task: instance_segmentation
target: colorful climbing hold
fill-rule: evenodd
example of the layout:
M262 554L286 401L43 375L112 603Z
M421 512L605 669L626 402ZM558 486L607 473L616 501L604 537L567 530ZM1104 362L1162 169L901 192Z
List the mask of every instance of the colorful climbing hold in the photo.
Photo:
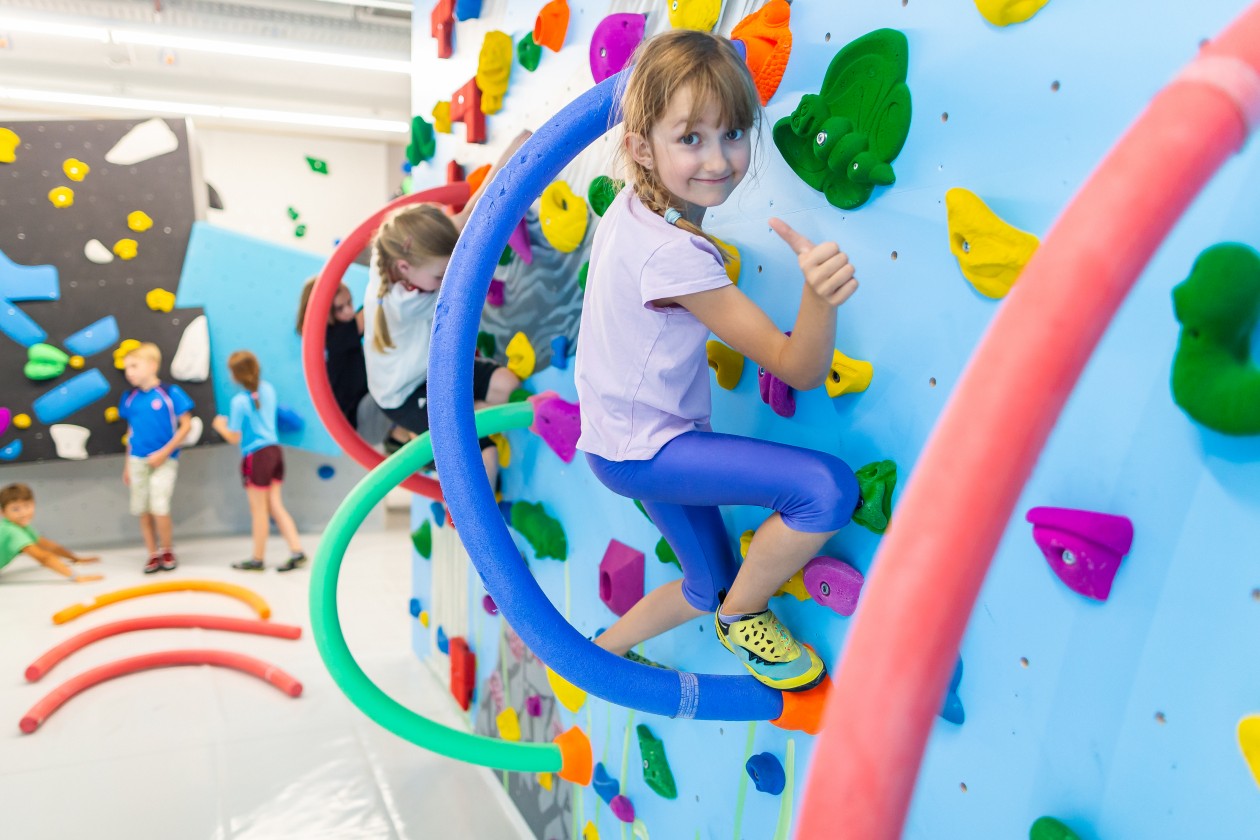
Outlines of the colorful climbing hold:
M570 683L550 668L546 666L546 677L555 697L560 704L570 711L576 713L584 704L587 696L586 692Z
M287 206L286 212L289 218L294 221L298 220L300 217L300 213L296 208L292 206Z
M107 264L112 262L115 258L112 252L102 243L97 239L91 239L85 244L84 251L85 257L90 261L96 264Z
M496 727L500 738L507 741L518 741L522 738L519 717L514 707L506 706L496 717Z
M0 435L3 435L7 430L12 418L12 415L9 409L4 407L0 407Z
M644 596L644 554L617 540L611 539L599 565L598 587L600 600L616 615L623 616Z
M540 772L536 774L536 778L540 786L547 791L552 791L554 783L553 773L549 772Z
M530 72L534 72L539 65L542 52L541 48L534 39L533 31L525 35L516 45L517 59L521 66Z
M489 115L497 113L502 109L503 100L508 88L513 54L512 38L502 31L491 31L486 33L479 56L475 79L482 96L480 106L483 114Z
M457 20L461 21L478 18L481 13L483 0L455 0L454 14Z
M481 109L481 93L475 78L471 78L461 87L452 94L450 114L452 123L461 122L465 127L465 141L471 143L484 143L486 139L486 124L485 115ZM470 178L470 186L475 191Z
M592 822L588 821L583 828L582 833L582 840L600 840L600 835L598 829Z
M847 394L863 392L869 387L873 374L873 365L869 362L853 359L834 349L832 364L825 382L825 387L829 397L834 398Z
M963 660L959 657L952 675L939 716L948 722L960 725L965 722L965 712L958 691L963 673Z
M599 175L593 179L588 187L587 197L591 208L597 216L602 217L613 200L626 183L621 180L615 180L606 175Z
M1256 783L1260 786L1260 715L1253 714L1240 719L1237 728L1237 736L1240 749Z
M62 168L63 172L68 179L77 182L82 182L86 176L90 171L90 166L86 163L75 158L67 158L63 163Z
M1050 0L974 0L977 9L988 22L996 26L1002 27L1013 24L1025 22L1035 15Z
M758 382L760 398L767 405L779 416L789 418L794 416L796 407L795 399L791 387L764 368L758 367Z
M676 554L666 539L661 537L655 547L655 555L660 563L673 564L681 570L681 564Z
M776 756L767 752L763 752L750 757L746 763L745 768L755 787L759 791L774 795L780 795L785 788L786 778L782 763Z
M827 607L842 616L851 616L855 610L864 580L862 573L852 566L836 558L825 556L819 556L810 560L802 570L804 585L815 602Z
M483 610L490 615L498 615L499 611L497 605L489 594L483 596L482 602Z
M449 58L453 53L454 16L455 0L438 0L430 14L430 34L437 42L437 57L441 59Z
M414 166L433 157L436 151L436 139L433 126L421 116L417 115L411 119L410 141L405 150L406 159Z
M644 39L647 15L639 13L617 13L603 18L592 33L589 50L589 62L594 82L599 83L624 69L638 44Z
M145 211L137 210L128 214L127 219L127 225L130 230L137 232L144 232L150 229L154 223L151 217Z
M1173 289L1174 314L1181 327L1171 372L1171 386L1174 402L1192 419L1210 429L1229 435L1260 435L1260 369L1251 358L1251 336L1260 320L1260 254L1244 244L1224 243L1207 248L1197 257L1188 278Z
M610 774L602 762L595 764L592 786L598 796L606 803L611 803L612 799L620 793L620 782Z
M32 419L27 413L18 413L12 417L12 425L16 428L22 430L29 428L32 424Z
M21 439L15 439L0 449L0 461L12 461L19 457L23 448L23 443Z
M137 256L138 250L138 244L135 239L125 238L117 241L112 248L113 253L118 257L124 261L133 259Z
M534 405L535 415L534 420L529 429L536 434L566 463L571 463L576 454L576 442L580 435L580 410L577 403L571 403L560 398L555 392L548 391L541 394L531 395L527 400Z
M802 569L795 574L782 584L775 594L776 596L783 595L790 595L799 601L805 601L810 599L811 595L805 584L804 577L804 570Z
M111 387L109 382L99 370L93 369L79 374L63 382L33 400L32 406L37 418L47 425L61 420L109 394Z
M179 148L179 139L163 118L155 117L135 124L105 155L105 161L115 166L130 166L174 151Z
M643 765L644 781L654 792L667 799L677 799L677 787L667 759L663 742L654 736L650 728L640 723L636 728Z
M498 463L501 470L510 467L512 451L510 442L504 433L496 433L489 436L496 446Z
M668 16L671 27L677 29L687 29L705 31L711 31L716 24L721 10L721 0L667 0Z
M792 34L790 28L790 6L787 0L771 0L765 6L741 20L732 30L730 39L744 42L746 53L746 60L763 106L767 104L777 90L788 62L792 45Z
M9 128L0 127L0 163L13 163L16 159L16 151L21 142L21 137Z
M73 205L74 201L74 191L68 187L58 186L49 191L48 198L55 208L62 209L67 208Z
M422 611L422 606L421 601L417 598L414 597L409 600L409 612L412 617L419 618Z
M437 501L431 501L430 506L432 521L440 527L445 523L446 515L446 510L442 503Z
M589 261L584 262L578 273L578 283L581 290L585 292L588 278L589 268Z
M585 200L575 194L564 180L557 180L548 186L541 195L539 212L543 237L558 251L566 253L576 250L584 239L588 224L587 206Z
M542 716L542 699L541 695L536 694L532 694L526 697L526 711L529 716L537 718Z
M716 244L724 259L724 271L733 284L738 285L741 271L742 262L740 254L736 246L715 237Z
M68 366L74 369L82 369L85 365L85 358L79 355L71 355L68 360Z
M492 333L482 331L478 333L476 343L477 351L484 357L491 360L495 355L497 351L497 345L495 337Z
M497 279L491 279L490 286L487 295L487 303L492 306L501 307L505 304L505 281ZM510 251L505 249L505 254L510 255Z
M830 63L818 95L806 94L791 115L776 122L772 134L775 143L791 169L810 186L823 192L830 204L843 209L855 209L868 201L876 185L891 185L896 180L891 164L900 152L908 134L911 116L911 95L905 82L908 60L908 46L905 36L897 30L879 29L854 40L839 51Z
M430 521L426 519L417 530L412 533L411 538L414 547L418 554L427 560L431 557L432 549L432 526Z
M442 653L447 654L449 653L450 645L449 640L442 626L438 626L436 633L436 641L438 650Z
M305 159L311 171L316 174L329 175L329 170L327 161L307 155Z
M125 366L124 362L125 358L131 351L140 346L141 342L135 339L124 339L113 352L114 367L119 370L123 370Z
M871 463L858 470L855 474L859 484L861 500L851 520L877 534L883 534L887 528L891 514L892 497L897 481L896 465L891 459Z
M508 247L527 265L532 264L533 259L531 242L529 236L528 227L523 217L514 229L508 240Z
M541 9L536 19L533 32L533 39L538 45L546 47L554 52L559 52L563 45L569 24L570 18L570 11L567 0L550 0Z
M118 421L120 415L117 406L108 406L104 412L104 418L107 423L114 423Z
M1039 817L1032 825L1029 836L1030 840L1081 840L1079 835L1062 822L1055 818L1047 816Z
M1048 507L1037 507L1030 510L1025 518L1033 525L1033 537L1055 574L1072 590L1087 597L1102 601L1107 599L1123 558L1130 551L1134 534L1133 523L1126 517L1082 510Z
M537 559L553 558L563 561L567 559L567 540L560 522L548 514L541 503L517 501L513 505L511 515L511 526L526 539L533 549Z
M1039 245L1038 238L1003 221L975 194L963 188L953 188L947 191L945 199L951 252L955 257L964 276L979 293L990 298L1001 298L1008 293Z
M563 335L554 336L551 342L552 353L551 360L551 366L562 370L567 369L569 352L569 339Z
M756 531L749 528L741 534L740 541L740 550L741 558L746 558Z
M428 611L422 611L419 616L419 621L422 626L426 628L430 627L430 617Z
M27 348L28 359L23 368L24 375L29 379L36 381L42 381L56 378L64 372L70 357L57 347L43 343L37 343Z
M170 291L160 288L155 288L146 293L145 302L147 307L154 311L171 312L175 304L175 295Z
M728 390L733 390L738 384L742 375L745 359L741 354L716 339L711 339L706 342L706 350L709 367L715 371L718 385L722 388Z
M507 366L509 370L522 380L528 379L534 371L536 360L535 352L527 336L522 332L517 332L509 342L505 350L507 357Z
M294 230L294 236L297 238L302 238L306 235L307 231L307 226L304 222L296 226Z
M431 115L433 118L433 126L435 131L448 134L452 133L451 108L451 103L447 99L436 103L432 110ZM410 169L408 169L406 174L410 174ZM408 166L412 165L407 161Z
M624 823L631 823L634 821L635 813L633 805L629 799L623 795L619 794L609 802L610 809L616 818Z

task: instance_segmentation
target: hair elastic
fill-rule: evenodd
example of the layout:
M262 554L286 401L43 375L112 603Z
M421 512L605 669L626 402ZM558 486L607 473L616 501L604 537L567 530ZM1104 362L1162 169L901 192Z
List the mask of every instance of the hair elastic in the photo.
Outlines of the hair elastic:
M664 220L671 225L675 225L682 216L682 213L678 210L672 207L665 210L664 215Z

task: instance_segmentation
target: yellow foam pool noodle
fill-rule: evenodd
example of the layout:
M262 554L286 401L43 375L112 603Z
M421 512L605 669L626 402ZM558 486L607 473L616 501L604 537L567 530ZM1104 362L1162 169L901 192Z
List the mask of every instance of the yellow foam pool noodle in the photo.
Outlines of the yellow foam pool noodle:
M522 380L526 379L534 372L536 361L535 352L527 336L522 332L517 332L509 342L506 348L507 362L508 369Z
M727 390L733 390L738 384L742 375L745 359L741 354L717 340L710 339L706 344L706 350L709 367L716 371L718 385Z
M1003 221L975 194L963 188L952 188L946 194L946 207L951 251L957 259L963 275L981 294L991 298L1001 298L1008 293L1039 244L1038 238Z
M1050 0L974 0L977 9L986 20L996 26L1005 26L1026 21L1035 15Z
M576 195L564 181L558 180L549 185L543 192L540 199L540 215L543 235L555 250L566 253L576 250L583 241L588 225L587 203L584 199Z
M486 33L479 56L476 77L476 84L481 93L481 109L483 113L489 115L497 113L501 110L504 97L508 88L510 73L514 56L512 38L502 31L491 31Z
M677 29L688 29L704 31L711 31L717 22L721 8L721 0L668 0L668 16L671 27Z
M832 364L825 385L829 397L835 398L845 394L862 392L868 388L873 375L873 365L869 362L852 359L838 350L834 350Z

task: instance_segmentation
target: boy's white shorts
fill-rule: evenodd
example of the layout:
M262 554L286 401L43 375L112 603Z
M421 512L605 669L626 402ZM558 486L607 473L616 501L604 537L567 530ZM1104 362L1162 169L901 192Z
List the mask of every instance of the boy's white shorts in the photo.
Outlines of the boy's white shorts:
M128 469L130 481L130 511L132 515L138 516L148 513L161 516L169 515L178 469L178 460L169 457L163 464L155 469L149 466L144 458L128 456Z

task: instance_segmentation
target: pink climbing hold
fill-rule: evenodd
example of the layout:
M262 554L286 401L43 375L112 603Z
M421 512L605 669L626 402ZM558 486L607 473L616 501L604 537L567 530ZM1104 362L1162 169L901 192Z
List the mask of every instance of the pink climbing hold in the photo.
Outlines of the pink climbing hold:
M758 368L758 381L761 400L772 408L777 415L787 418L793 417L796 409L795 399L791 389L788 385L763 368Z
M506 704L505 692L501 676L499 671L495 670L491 675L487 681L487 688L496 714L504 709Z
M644 595L644 554L614 539L609 544L599 566L599 598L617 616L624 616Z
M535 694L526 697L526 705L527 713L532 717L540 717L542 714L542 699L540 695Z
M1132 522L1126 517L1081 510L1038 506L1028 511L1026 518L1033 526L1033 537L1055 574L1070 588L1081 595L1101 601L1107 600L1122 559L1130 551L1134 534Z
M525 219L521 219L508 239L508 247L526 264L532 264L532 248Z
M493 616L499 613L497 606L492 597L487 593L482 600L482 606L486 613Z
M498 279L491 279L490 286L487 296L487 301L491 306L498 307L502 307L505 302L505 282Z
M571 463L575 457L577 440L580 435L580 414L578 404L567 402L551 390L540 394L529 396L528 400L534 405L535 418L530 430L536 434L566 463Z
M11 413L9 409L0 407L0 436L7 430L11 420Z
M843 616L851 616L855 610L864 580L862 573L852 566L836 558L825 556L818 556L809 561L803 569L803 579L805 587L815 602L827 607Z
M619 13L607 16L599 23L591 36L589 58L593 78L596 83L601 82L624 69L636 47L643 40L646 24L646 15L638 13Z
M629 824L634 822L635 816L635 811L633 805L629 799L623 795L619 794L610 801L610 808L613 813L621 822Z

